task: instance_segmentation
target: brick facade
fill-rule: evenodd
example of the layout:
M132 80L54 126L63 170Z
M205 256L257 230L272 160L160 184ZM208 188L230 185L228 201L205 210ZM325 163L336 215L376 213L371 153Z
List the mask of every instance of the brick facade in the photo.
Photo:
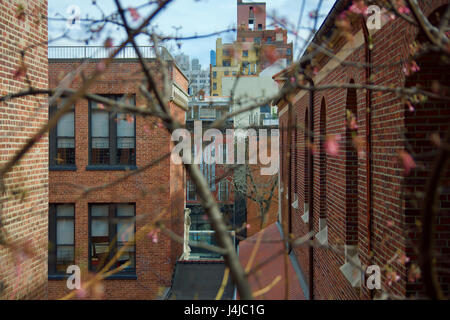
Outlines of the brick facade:
M416 221L420 218L420 200L414 199L414 192L423 191L425 182L429 175L433 157L427 157L425 153L434 150L430 138L431 133L438 132L442 138L450 122L448 101L431 100L410 112L407 105L393 93L348 89L330 89L314 92L312 107L310 92L298 91L293 101L293 110L285 103L279 103L280 128L288 128L290 118L292 122L308 128L314 132L313 141L319 151L312 155L313 168L308 168L307 157L311 156L302 129L293 136L290 156L287 130L283 130L281 141L282 167L281 178L282 220L287 222L291 232L296 236L304 235L312 228L316 234L325 218L328 229L328 243L334 246L355 245L362 264L366 266L376 264L382 268L393 258L392 268L402 279L388 286L385 272L382 277L383 285L393 294L404 296L420 296L423 292L423 283L408 281L408 273L412 264L417 262L415 251L419 234ZM409 48L414 39L421 41L423 37L417 34L417 29L407 24L401 18L386 23L380 30L370 30L373 46L370 52L371 63L376 66L386 65L371 70L342 65L324 56L317 59L318 72L311 80L318 86L334 83L366 83L370 71L374 85L401 87L407 85L419 84L429 89L435 80L448 87L448 64L439 63L439 56L428 54L418 61L421 71L407 78L402 71L403 64L393 63L408 58ZM353 288L339 269L345 262L343 255L319 248L311 249L305 246L293 249L309 285L313 280L313 299L367 299L373 295L362 282L361 288ZM449 210L447 189L441 190L435 242L435 250L438 268L448 268ZM338 57L347 62L366 63L369 59L364 31L359 24L353 30L353 42L348 42L342 38L335 38L333 48ZM364 141L360 156L354 153L350 140L351 134L345 123L347 108L353 111L357 119L357 128L354 133ZM421 156L416 159L418 167L407 176L398 161L398 152L410 147ZM323 141L318 138L322 134L341 135L339 154L335 157L323 153ZM433 12L442 10L448 1L419 1L425 14L431 18ZM306 223L301 219L310 188L308 176L312 174L312 221ZM443 271L439 271L439 279L445 293L449 293L449 279ZM286 192L290 192L290 199L294 199L293 193L297 192L299 203L298 209L294 209L286 198ZM329 31L329 26L334 24L333 10L319 33ZM412 260L405 265L396 262L395 254L409 256ZM339 13L348 1L338 1L334 8ZM449 171L441 180L443 186L449 186ZM313 124L308 124L308 112L313 112Z
M4 177L5 192L0 195L0 299L45 299L47 290L47 233L48 199L48 139L45 135L32 148ZM47 0L29 2L15 1L0 1L0 96L28 89L23 76L20 72L21 58L20 50L32 45L40 44L31 49L26 50L24 61L31 84L36 89L46 89L48 85L47 50L47 20L34 18L32 12L37 16L47 14ZM15 153L46 123L48 115L47 96L38 95L15 99L0 103L0 167L12 158ZM4 246L3 241L11 245L17 245L21 250L27 246L32 248L33 255L25 255L9 246Z
M95 186L111 182L128 172L124 170L89 170L89 116L87 100L79 100L75 107L75 143L76 171L50 171L49 203L75 203L75 263L81 267L85 279L89 256L89 224L88 205L95 203L134 203L136 207L136 232L163 212L164 224L179 235L183 234L184 212L185 203L184 196L184 170L182 166L173 164L168 156L153 167L108 188L90 193L85 197L80 197L81 191L72 185ZM154 299L161 288L170 286L173 268L176 261L182 253L182 245L160 235L158 243L154 243L150 237L146 236L136 242L136 279L108 279L104 281L104 299ZM145 100L140 94L138 88L143 77L139 63L132 59L116 59L98 81L90 88L90 92L98 94L133 94L136 98L136 106L144 105ZM147 118L136 116L136 166L139 168L169 153L173 145L166 130L158 126L154 118ZM54 87L63 76L80 66L80 60L49 60L50 67L49 76L50 87ZM69 292L63 279L49 279L49 299L61 298ZM183 92L187 91L187 79L174 64L169 63L169 75L173 83L181 88ZM168 108L176 120L184 123L185 112L171 101ZM88 74L94 70L98 61L83 64L83 72ZM71 86L75 89L81 85L79 77ZM151 68L155 68L155 62L151 60L147 62Z

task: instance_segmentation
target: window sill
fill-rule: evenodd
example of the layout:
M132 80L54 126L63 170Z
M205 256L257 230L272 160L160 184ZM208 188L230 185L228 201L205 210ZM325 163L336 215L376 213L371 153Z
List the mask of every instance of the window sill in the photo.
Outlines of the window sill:
M87 166L86 167L86 171L119 171L134 170L138 169L136 165L89 165Z
M66 165L68 166L60 165L52 165L50 166L49 167L49 171L77 171L77 167L74 165Z
M112 275L107 277L103 280L137 280L137 275L135 274L114 274Z
M64 280L68 278L71 274L48 274L48 280Z

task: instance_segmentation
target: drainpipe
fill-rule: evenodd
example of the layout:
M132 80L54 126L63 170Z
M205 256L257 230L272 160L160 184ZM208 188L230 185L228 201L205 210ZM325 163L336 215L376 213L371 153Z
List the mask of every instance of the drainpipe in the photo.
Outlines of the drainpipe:
M366 192L366 210L367 238L369 258L369 263L372 264L373 260L371 253L372 247L372 184L371 161L372 163L371 140L371 122L372 100L372 90L366 90L366 103L367 109L365 115L366 129L365 131L366 135L365 139L366 147L366 183L367 187ZM365 43L366 83L371 85L372 67L371 68L372 61L370 42L370 34L363 17L361 20ZM373 289L369 292L372 299L373 297Z
M287 190L288 204L288 234L286 235L289 240L289 235L292 234L292 200L291 196L292 190L292 179L291 175L292 169L292 150L293 152L292 143L292 136L291 132L293 125L292 126L293 112L293 106L291 102L289 102L288 105L289 110L288 119L287 133L288 135L287 139L289 148L288 151L288 186ZM288 253L290 253L292 249L292 246L290 242L288 242Z

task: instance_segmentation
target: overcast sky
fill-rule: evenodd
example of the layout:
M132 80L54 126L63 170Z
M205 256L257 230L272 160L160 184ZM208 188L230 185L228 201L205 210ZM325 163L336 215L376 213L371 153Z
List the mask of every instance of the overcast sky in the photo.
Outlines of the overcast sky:
M236 0L174 0L166 9L159 14L152 25L160 33L173 36L177 32L179 36L186 36L206 34L235 27L237 7ZM55 39L67 30L67 23L63 21L52 20L52 18L68 18L75 5L83 18L101 18L101 12L92 4L92 0L49 0L49 39ZM268 17L267 26L268 30L273 21L269 16L275 16L279 19L283 19L295 27L299 19L302 0L266 0ZM217 36L208 38L183 41L180 49L173 43L167 45L173 49L173 55L182 52L193 58L199 58L203 68L208 67L210 50L215 50L215 43ZM89 43L89 45L102 44L105 38L109 36L114 39L114 44L118 44L125 35L111 26L100 35L99 39ZM316 9L318 0L305 0L305 4L302 26L311 26L312 22L308 15L311 11ZM113 0L96 0L106 15L116 10ZM125 8L138 6L150 2L141 0L121 0L121 4ZM83 45L82 43L71 41L67 39L53 40L49 45ZM75 27L69 31L70 37L76 39L84 39L85 35L82 30ZM321 14L326 15L336 0L323 0ZM236 33L227 33L221 35L224 43L235 41ZM154 7L147 7L138 11L142 16L146 16ZM140 45L148 45L148 40L144 38L138 39ZM296 50L303 45L302 39L298 39ZM294 36L290 35L289 41L295 41ZM305 32L301 32L300 36L305 36Z

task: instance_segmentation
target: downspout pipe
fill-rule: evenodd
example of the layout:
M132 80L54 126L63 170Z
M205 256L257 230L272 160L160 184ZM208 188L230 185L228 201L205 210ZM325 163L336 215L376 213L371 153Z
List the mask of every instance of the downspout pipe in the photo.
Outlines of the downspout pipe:
M369 263L372 264L373 260L371 253L372 249L372 178L372 155L371 146L372 142L371 135L371 125L372 103L372 90L366 90L366 107L365 118L366 128L365 132L366 154L365 164L366 170L366 220L368 252ZM372 66L371 43L371 37L364 18L361 18L362 28L364 36L365 44L366 82L368 85L372 84ZM372 299L373 297L373 289L369 292Z

